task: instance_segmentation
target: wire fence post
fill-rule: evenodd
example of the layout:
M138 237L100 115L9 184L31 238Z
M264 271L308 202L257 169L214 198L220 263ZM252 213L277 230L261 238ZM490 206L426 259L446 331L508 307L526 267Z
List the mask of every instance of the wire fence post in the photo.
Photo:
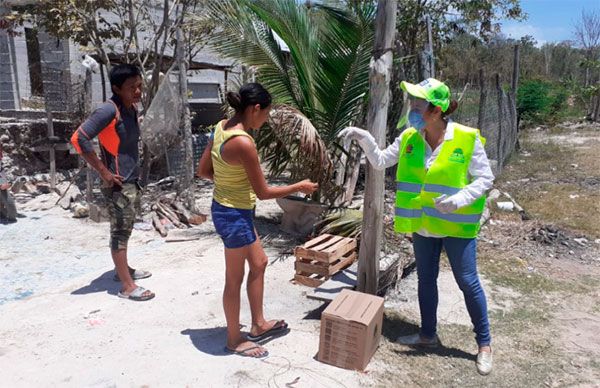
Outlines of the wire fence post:
M511 145L512 150L520 148L519 147L518 135L519 131L519 120L517 108L517 103L518 87L520 72L520 47L518 44L514 46L513 69L512 75L511 90L511 95L512 99L511 104L511 111L513 115L513 121L512 123L513 127L510 133L513 133L514 139Z
M503 163L503 151L502 147L503 139L503 121L503 94L501 84L500 74L496 72L495 77L495 86L497 95L498 113L498 124L497 147L497 154L498 168L498 172L501 172Z
M427 15L426 20L427 24L428 38L428 55L427 60L428 58L429 77L435 78L435 63L433 45L432 30L431 19L429 15Z
M484 122L484 117L486 101L486 95L487 95L485 87L486 86L485 77L485 73L482 67L479 71L479 84L480 92L479 99L478 116L477 127L481 130L483 130Z

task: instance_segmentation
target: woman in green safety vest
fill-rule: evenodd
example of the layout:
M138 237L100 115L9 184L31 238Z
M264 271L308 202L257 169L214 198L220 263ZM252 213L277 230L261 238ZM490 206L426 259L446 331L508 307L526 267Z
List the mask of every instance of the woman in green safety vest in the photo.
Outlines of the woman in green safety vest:
M415 346L438 346L439 340L436 332L438 299L437 282L440 255L442 248L446 251L455 278L464 295L467 309L474 327L478 346L477 369L483 375L490 374L492 366L491 338L488 319L486 297L478 276L476 265L476 239L480 225L479 220L485 204L485 192L491 188L494 178L484 147L485 140L476 129L470 128L451 121L448 116L457 108L457 102L452 100L449 88L438 80L431 78L417 84L401 82L401 88L409 94L409 128L404 130L386 150L380 150L372 135L368 131L350 126L339 133L340 138L357 140L374 169L384 169L397 164L397 181L394 226L397 233L412 233L418 278L418 294L421 318L420 333L397 338L399 343Z

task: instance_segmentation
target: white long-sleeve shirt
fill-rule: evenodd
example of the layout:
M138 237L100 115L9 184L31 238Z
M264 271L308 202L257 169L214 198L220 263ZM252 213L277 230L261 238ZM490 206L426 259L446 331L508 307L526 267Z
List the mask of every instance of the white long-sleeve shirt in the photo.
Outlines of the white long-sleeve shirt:
M458 193L453 196L457 199L457 207L463 207L472 203L492 187L494 178L487 155L481 140L477 137L472 157L468 170L471 182ZM377 146L374 141L364 147L365 154L373 168L380 170L390 167L398 163L400 148L403 132L384 150L380 150ZM425 141L426 147L426 169L429 169L436 159L440 152L443 143L439 145L436 149L432 149L429 144ZM454 135L454 126L449 119L444 136L444 141L452 140ZM428 237L442 237L444 236L434 235L423 229L416 233ZM421 130L421 134L425 139L425 133Z

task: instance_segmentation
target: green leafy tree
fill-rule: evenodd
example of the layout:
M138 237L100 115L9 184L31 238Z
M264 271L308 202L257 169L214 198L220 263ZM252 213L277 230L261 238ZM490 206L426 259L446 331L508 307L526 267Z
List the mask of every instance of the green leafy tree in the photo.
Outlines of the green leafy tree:
M400 81L404 79L417 82L424 78L422 70L422 54L428 41L426 16L430 18L434 50L437 59L444 45L451 42L458 36L469 34L484 42L489 42L500 30L500 21L504 19L523 20L526 16L520 5L520 0L448 0L444 1L430 0L398 0L397 41L394 50L394 65L393 78L391 83L392 99L388 116L388 127L394 129L402 113L403 93L399 86ZM388 137L390 141L397 136L397 131L390 131ZM467 59L465 54L462 59Z

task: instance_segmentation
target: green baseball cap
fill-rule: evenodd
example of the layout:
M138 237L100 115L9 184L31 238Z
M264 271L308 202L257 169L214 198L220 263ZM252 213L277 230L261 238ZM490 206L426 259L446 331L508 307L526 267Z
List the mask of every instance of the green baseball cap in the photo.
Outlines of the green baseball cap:
M400 85L402 89L411 95L418 98L424 99L434 105L440 107L444 113L448 108L450 104L451 96L450 90L447 85L436 79L432 78L429 78L417 84L412 84L405 81L402 81Z

